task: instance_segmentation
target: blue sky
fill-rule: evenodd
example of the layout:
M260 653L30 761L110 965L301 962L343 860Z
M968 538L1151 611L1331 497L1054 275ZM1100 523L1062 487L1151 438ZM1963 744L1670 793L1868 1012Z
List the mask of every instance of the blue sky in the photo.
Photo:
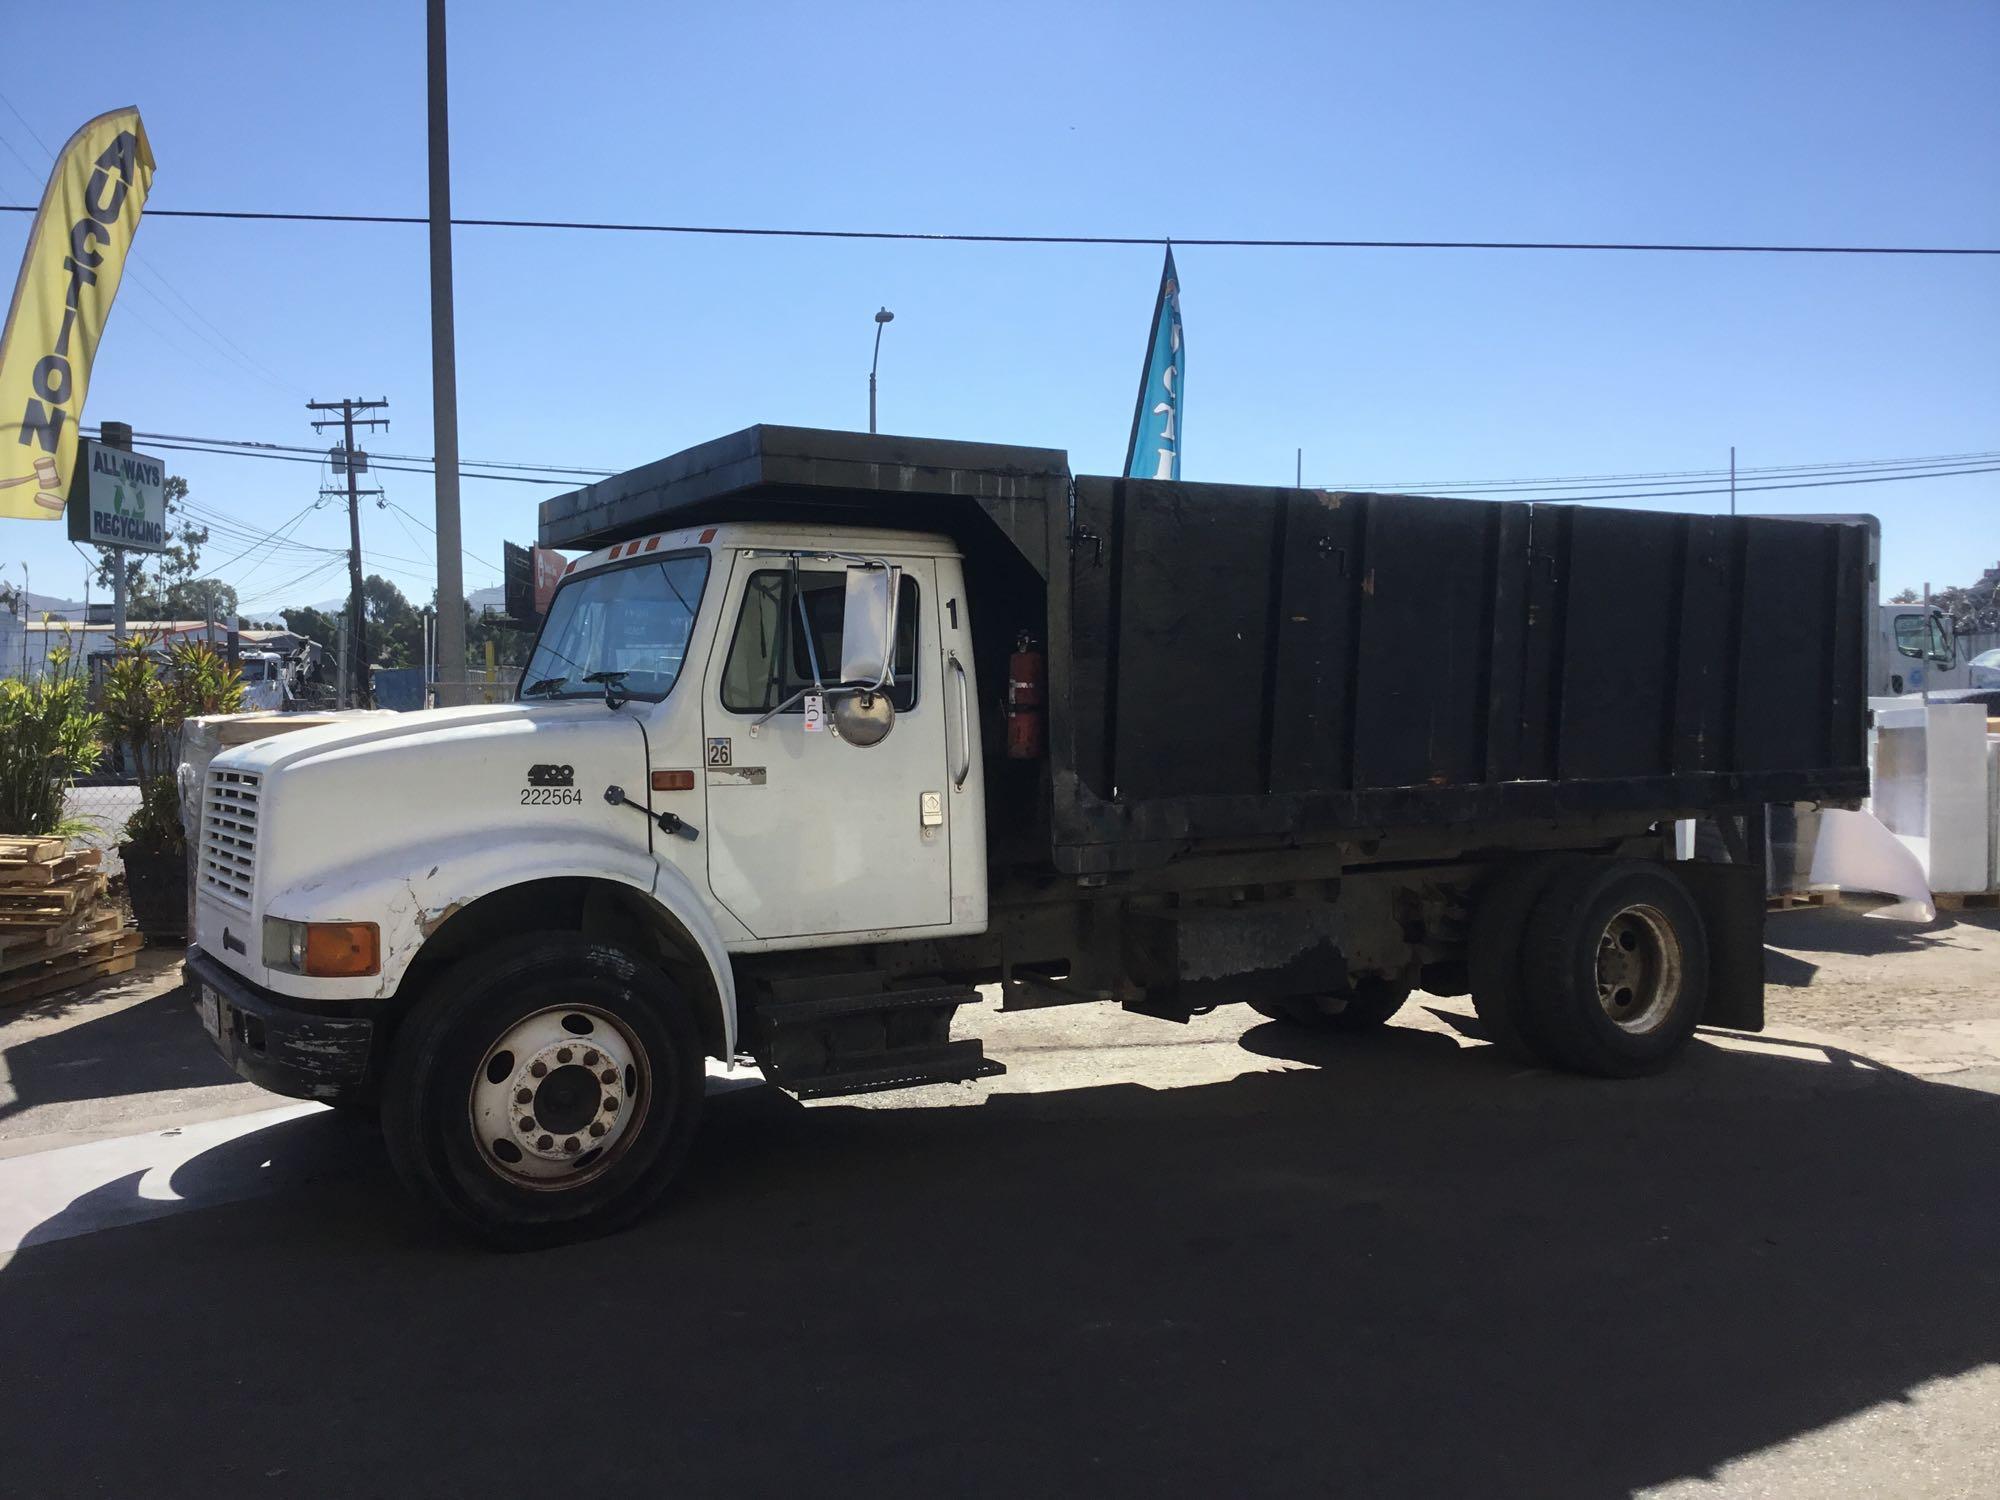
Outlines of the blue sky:
M789 226L1162 235L2000 244L2000 10L1989 3L1205 5L459 4L452 9L454 190L458 214ZM1694 469L1830 461L2000 449L2000 266L1988 259L1647 256L1179 248L1188 348L1185 478L1288 483L1301 445L1309 483ZM462 229L455 238L461 439L467 457L625 467L759 420L862 428L872 313L895 309L881 357L884 430L1066 447L1079 471L1113 472L1122 459L1160 258L1157 249L895 245ZM326 8L211 2L92 6L42 6L10 18L10 69L0 89L52 146L98 110L138 102L159 158L152 206L421 213L425 206L423 32L420 0ZM306 399L387 395L393 423L377 451L431 453L425 233L414 227L242 224L149 219L100 354L86 414L151 431L312 443ZM2000 559L2000 474L1759 496L1771 510L1871 509L1884 520L1884 585L1965 582ZM319 481L311 467L184 454L173 464L208 508L272 527L310 503ZM496 582L501 538L531 539L538 486L466 481L467 588ZM83 565L53 525L0 522L0 568L43 593L79 594ZM388 511L364 514L368 566L427 596L426 534ZM0 202L33 201L46 160L15 115L0 109ZM338 572L285 593L305 561L221 574L263 606L337 597ZM427 476L383 474L392 500L428 518ZM343 546L345 518L331 505L301 523L300 539ZM180 296L250 357L226 351Z

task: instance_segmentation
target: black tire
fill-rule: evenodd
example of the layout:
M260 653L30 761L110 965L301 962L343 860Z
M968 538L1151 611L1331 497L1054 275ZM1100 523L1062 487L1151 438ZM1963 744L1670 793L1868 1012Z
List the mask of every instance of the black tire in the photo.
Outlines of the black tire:
M1307 1029L1360 1034L1377 1030L1386 1024L1408 999L1412 989L1375 976L1366 976L1356 982L1351 993L1325 996L1294 996L1251 1002L1252 1008L1269 1019Z
M1515 1061L1534 1066L1560 1066L1560 1060L1539 1034L1535 1019L1523 999L1522 958L1526 928L1537 903L1554 878L1584 857L1572 855L1551 855L1507 867L1489 878L1477 901L1467 942L1470 988L1475 1011L1490 1043Z
M1541 894L1529 922L1522 964L1528 1014L1537 1033L1563 1065L1580 1072L1609 1077L1638 1076L1664 1068L1686 1047L1699 1020L1707 995L1709 959L1705 926L1691 898L1668 867L1643 860L1592 860L1567 865Z
M660 970L615 946L569 934L544 933L518 938L449 970L400 1027L384 1088L382 1126L392 1163L405 1186L455 1230L493 1248L530 1249L587 1238L621 1229L657 1201L686 1157L703 1103L704 1067L698 1025L687 999ZM539 1156L511 1170L500 1154L522 1163L522 1150L498 1133L484 1141L472 1115L479 1083L501 1081L489 1068L514 1054L493 1050L513 1029L553 1015L571 1032L583 1021L597 1026L633 1060L600 1100L592 1074L578 1067L592 1098L566 1101L595 1123L595 1101L626 1109L627 1124L612 1123L612 1156L593 1163L599 1152L585 1148L575 1157L575 1186L554 1178L533 1186L518 1172L559 1169ZM588 1147L584 1130L568 1126ZM579 1050L592 1039L579 1034Z

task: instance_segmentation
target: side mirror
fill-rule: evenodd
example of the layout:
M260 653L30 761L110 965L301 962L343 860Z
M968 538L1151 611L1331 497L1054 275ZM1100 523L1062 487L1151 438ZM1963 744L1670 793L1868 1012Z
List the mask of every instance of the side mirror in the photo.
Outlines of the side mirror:
M889 682L896 630L895 609L901 570L894 568L849 567L846 571L842 643L839 679L844 686L880 686Z

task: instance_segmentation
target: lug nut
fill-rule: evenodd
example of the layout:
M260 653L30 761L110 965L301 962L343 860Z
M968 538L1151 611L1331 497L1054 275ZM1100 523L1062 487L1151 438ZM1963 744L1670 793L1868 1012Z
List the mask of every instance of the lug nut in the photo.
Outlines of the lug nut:
M588 1128L591 1137L602 1137L606 1132L606 1125L601 1121L593 1121Z
M618 1099L614 1096L605 1097L603 1104L603 1110L608 1113L617 1111L618 1105Z
M617 1081L617 1073L615 1069L607 1068L599 1076L600 1082L606 1085L615 1085Z
M559 1064L568 1064L572 1059L573 1053L571 1048L565 1047L558 1049L556 1055L556 1059Z
M595 1067L600 1060L599 1054L594 1050L585 1050L582 1060L585 1066Z
M546 1064L538 1060L531 1065L530 1070L531 1075L538 1078L543 1077L547 1074L548 1070Z
M523 1117L520 1123L520 1128L523 1133L531 1133L535 1131L536 1127L536 1123L532 1116Z
M533 1095L532 1091L524 1088L517 1090L516 1099L518 1104L525 1105L531 1103L533 1099Z
M571 1136L566 1139L564 1143L564 1148L565 1152L573 1154L579 1149L579 1141L577 1137Z
M546 1151L552 1148L553 1144L553 1138L547 1134L542 1134L537 1140L536 1144L538 1149Z

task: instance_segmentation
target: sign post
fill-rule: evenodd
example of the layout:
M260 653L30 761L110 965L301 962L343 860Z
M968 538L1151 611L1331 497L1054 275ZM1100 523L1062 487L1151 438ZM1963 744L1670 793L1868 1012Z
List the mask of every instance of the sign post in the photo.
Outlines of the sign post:
M126 551L161 552L167 548L164 460L131 451L132 429L127 423L102 422L98 440L79 440L79 462L66 508L71 541L109 547L114 551L114 651L122 646L127 630L127 585L125 559Z

